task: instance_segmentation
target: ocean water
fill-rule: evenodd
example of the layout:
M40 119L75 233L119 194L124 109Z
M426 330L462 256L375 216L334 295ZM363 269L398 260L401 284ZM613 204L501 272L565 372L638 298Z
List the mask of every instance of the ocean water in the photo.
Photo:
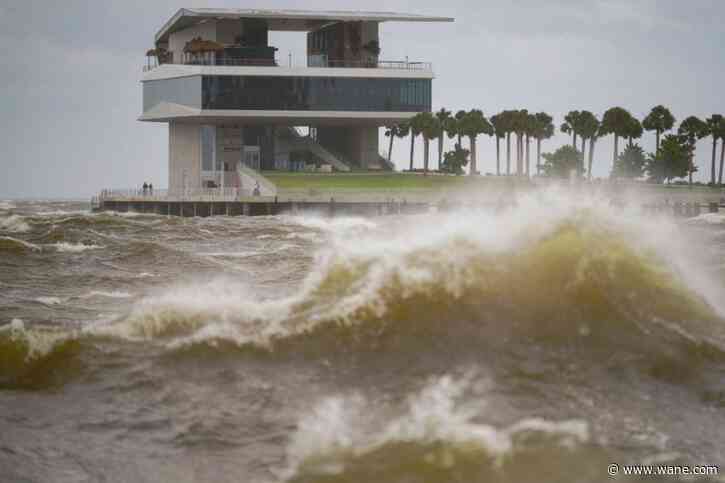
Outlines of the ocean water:
M514 208L500 214L467 211L369 219L304 216L187 218L90 212L86 203L45 201L0 201L0 482L606 482L609 464L725 465L725 214L707 214L684 222L611 207L607 200L552 188L520 196ZM630 479L620 474L617 481L678 481L677 477ZM711 475L694 481L725 481Z

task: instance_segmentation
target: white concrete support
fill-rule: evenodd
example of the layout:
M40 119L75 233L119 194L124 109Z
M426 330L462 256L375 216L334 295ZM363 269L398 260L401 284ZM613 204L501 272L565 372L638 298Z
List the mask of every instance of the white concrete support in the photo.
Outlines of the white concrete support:
M177 193L201 188L201 145L199 124L194 123L169 122L169 190Z

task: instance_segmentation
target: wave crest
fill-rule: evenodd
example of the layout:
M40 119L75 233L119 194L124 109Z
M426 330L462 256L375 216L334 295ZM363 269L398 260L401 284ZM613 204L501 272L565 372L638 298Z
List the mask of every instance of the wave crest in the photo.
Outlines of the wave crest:
M0 327L0 388L14 388L37 389L52 385L62 378L67 375L68 371L73 369L73 362L81 349L81 341L69 333L37 328L30 329L25 327L24 323L19 319L15 319L8 325Z
M530 464L543 453L557 454L565 465L569 459L565 453L581 456L587 449L580 447L590 439L588 424L581 420L550 421L539 418L525 419L510 425L498 427L478 421L483 403L479 397L465 399L464 394L471 388L471 376L458 379L445 376L431 382L418 393L410 397L399 415L389 418L381 415L391 411L359 395L328 398L322 401L308 414L301 418L288 450L289 467L283 476L290 481L509 481L507 475L515 476L519 464Z

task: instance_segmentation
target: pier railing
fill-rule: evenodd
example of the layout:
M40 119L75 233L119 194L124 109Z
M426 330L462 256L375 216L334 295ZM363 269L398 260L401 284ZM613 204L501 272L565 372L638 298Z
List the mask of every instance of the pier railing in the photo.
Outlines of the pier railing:
M122 201L196 201L201 202L222 201L236 201L249 198L260 197L253 189L230 187L224 188L209 188L177 190L157 189L149 189L145 190L141 189L115 189L103 190L94 198L94 202L100 202L105 200Z

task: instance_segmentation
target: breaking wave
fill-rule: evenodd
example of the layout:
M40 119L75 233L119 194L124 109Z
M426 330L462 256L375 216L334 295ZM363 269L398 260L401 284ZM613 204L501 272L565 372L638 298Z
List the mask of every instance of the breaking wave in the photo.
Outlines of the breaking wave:
M418 350L444 341L472 351L503 345L494 341L534 340L563 346L579 340L584 347L599 348L604 355L613 345L629 353L657 359L666 355L684 363L687 358L723 357L721 286L693 267L684 247L677 246L677 225L665 223L649 224L638 216L611 212L599 201L548 200L548 205L534 196L522 202L514 216L464 215L457 217L411 217L407 225L369 233L335 236L319 254L315 267L294 296L280 299L263 299L235 281L221 279L206 284L172 288L139 301L128 316L99 330L125 338L160 341L174 351L252 346L282 353L299 350L325 354L344 347L360 350Z
M11 237L4 236L0 236L0 253L16 253L18 254L27 252L40 251L43 249L40 246L21 240Z
M522 476L544 463L547 456L554 457L550 470L557 474L564 474L576 460L586 457L590 462L604 453L593 445L585 446L590 440L590 431L586 422L580 420L550 421L539 418L528 418L506 426L497 426L480 421L486 409L481 396L463 397L471 385L471 377L456 379L444 376L431 382L418 393L410 397L401 411L381 410L379 403L359 395L325 398L308 414L302 417L288 449L288 467L281 476L287 481L341 482L346 481L428 481L432 482L513 481L532 481ZM393 416L383 416L389 412L398 413Z
M583 352L570 357L610 357L613 346L619 352L644 361L645 370L666 376L695 361L725 360L722 287L696 266L676 225L664 222L651 223L637 215L613 212L600 200L560 199L550 193L545 200L535 195L521 200L516 211L506 216L475 214L413 216L360 231L353 227L329 228L333 235L318 254L311 272L293 295L279 298L263 297L237 279L219 278L209 282L167 287L134 302L128 314L111 321L94 324L82 330L85 337L111 337L158 344L174 357L206 352L261 350L276 354L332 355L349 351L423 352L456 346L456 355L522 349L533 343ZM134 250L145 253L156 244L134 243ZM12 239L12 249L29 250L27 243Z
M11 215L9 216L0 218L0 231L15 233L21 233L26 232L30 229L30 225L25 221L25 218L19 215Z
M73 334L67 332L37 328L26 328L24 322L19 319L15 319L8 325L0 326L0 389L13 388L36 389L50 386L68 373L72 369L74 359L79 353L81 349L81 340Z

